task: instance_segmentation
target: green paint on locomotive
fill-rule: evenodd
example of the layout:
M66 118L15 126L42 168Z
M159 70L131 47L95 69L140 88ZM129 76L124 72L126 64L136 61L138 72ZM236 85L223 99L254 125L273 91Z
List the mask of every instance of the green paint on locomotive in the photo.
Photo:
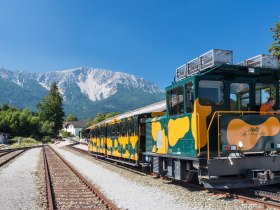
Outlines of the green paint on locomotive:
M238 150L250 152L270 151L279 144L279 130L280 126L279 121L279 116L273 118L259 115L259 107L256 103L264 103L259 98L270 97L275 97L279 95L279 71L272 71L271 69L259 68L255 68L255 74L248 73L248 67L229 65L220 65L199 74L184 79L166 88L167 109L165 117L152 118L147 120L146 132L147 134L146 151L160 155L192 157L205 157L210 154L208 157L218 156L222 146L230 144L234 145L238 145L240 140L230 140L235 138L236 126L248 130L246 139L243 130L243 141L240 145L244 147ZM238 112L243 112L246 119L244 122L239 121ZM213 115L217 111L224 112L219 122L218 119L221 114ZM248 134L249 131L258 137L256 139ZM277 98L275 108L280 104ZM260 128L259 133L255 129L258 125ZM225 122L226 117L232 121ZM227 127L228 125L234 127L233 129ZM251 110L258 113L249 113ZM209 136L209 145L207 145L208 138Z

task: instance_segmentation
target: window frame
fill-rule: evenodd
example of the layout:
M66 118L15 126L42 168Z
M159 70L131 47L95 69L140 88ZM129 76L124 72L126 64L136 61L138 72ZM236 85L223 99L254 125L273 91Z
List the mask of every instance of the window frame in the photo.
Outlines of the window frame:
M258 99L257 101L257 85L259 84L266 85L270 86L270 92L269 97L273 97L271 93L271 88L272 90L271 86L274 86L275 90L275 95L274 97L276 101L277 104L278 101L280 96L279 96L277 88L277 84L275 83L270 83L260 82L256 82L254 86L255 96L254 101L255 99L255 105L258 106L262 106L260 105L264 103L268 100L267 99L263 101L262 102L262 97L260 92L260 103L257 103Z
M220 79L209 79L205 78L207 79L202 79L198 80L197 84L197 88L198 92L197 93L199 101L200 104L204 106L221 106L225 105L226 101L225 100L225 82ZM202 101L200 89L201 88L200 83L201 82L203 81L219 82L223 85L221 86L220 87L219 92L221 96L219 96L219 101L221 98L221 102L219 102L211 103L211 101L208 103L207 104Z
M177 86L172 89L167 91L167 104L168 112L169 116L179 116L184 114L185 112L185 98L184 93L185 95L184 86L185 85L180 85L178 86ZM176 89L176 93L174 93L175 96L176 94L177 99L175 100L177 100L176 104L173 105L172 96L173 98L173 91L175 92ZM178 90L181 89L181 94L178 94ZM175 113L174 108L176 106L177 106L177 110ZM179 101L180 97L181 96L182 96L182 100L181 102ZM182 108L184 109L179 109Z
M252 103L253 103L252 99L251 86L250 82L246 81L233 81L229 83L229 100L230 98L229 102L230 100L229 108L231 111L249 111ZM249 95L245 98L242 97L240 100L240 106L241 104L240 109L242 106L242 100L248 98L249 101L246 106L248 108L245 110L239 109L238 110L238 104L236 104L236 108L237 108L236 110L233 110L231 104L231 93L232 95L231 90L232 90L231 88L233 84L246 84L248 87L248 92L246 93ZM237 100L237 98L235 102L237 103ZM236 94L235 94L236 96L238 95Z
M185 109L187 114L193 113L194 109L194 85L193 81L188 81L185 85L185 101L184 99ZM192 91L190 92L188 92L190 88L187 87L190 87L191 86ZM189 102L192 104L192 107L191 107L188 106ZM188 100L189 98L188 94L190 94L190 97L193 99L189 100ZM192 111L188 111L190 107L191 110Z

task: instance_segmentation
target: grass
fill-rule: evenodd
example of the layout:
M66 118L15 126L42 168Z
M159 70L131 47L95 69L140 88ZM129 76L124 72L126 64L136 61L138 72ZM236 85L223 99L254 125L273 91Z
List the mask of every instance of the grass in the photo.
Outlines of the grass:
M43 143L41 142L40 142L32 138L22 138L21 140L21 144L18 143L18 137L16 137L12 139L9 141L13 144L10 145L10 148L15 148L24 147L33 146L40 145Z

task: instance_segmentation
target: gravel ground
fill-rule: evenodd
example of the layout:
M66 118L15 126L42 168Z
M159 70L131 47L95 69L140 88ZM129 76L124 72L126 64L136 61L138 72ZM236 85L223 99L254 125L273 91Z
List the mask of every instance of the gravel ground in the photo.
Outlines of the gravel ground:
M9 210L10 209L23 209L34 210L41 209L43 208L37 205L37 201L39 194L36 185L36 180L35 173L37 168L37 164L41 148L36 148L27 151L15 159L9 165L0 168L0 190L1 194L0 199L0 205L1 209Z
M239 201L231 199L227 199L221 196L208 195L207 191L196 191L193 189L187 188L173 184L169 181L160 179L155 179L150 176L143 176L134 173L97 160L91 157L82 155L78 153L63 147L67 143L63 143L58 145L54 145L53 148L61 154L86 177L96 185L97 185L102 192L122 209L216 209L256 209L258 206L250 204L241 204Z
M35 174L36 176L35 182L36 182L37 189L39 193L39 195L37 199L37 205L40 206L41 209L47 209L48 205L46 187L45 172L44 163L43 154L43 150L41 150L38 163L37 165L37 169Z
M88 151L86 150L88 150L88 146L86 145L80 144L76 144L78 145L74 145L74 147Z

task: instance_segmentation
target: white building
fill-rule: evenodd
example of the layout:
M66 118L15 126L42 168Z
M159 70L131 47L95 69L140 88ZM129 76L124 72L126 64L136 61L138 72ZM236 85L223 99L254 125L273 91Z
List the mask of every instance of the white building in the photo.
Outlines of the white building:
M3 144L8 143L8 138L9 134L0 132L0 144Z
M81 132L86 126L86 122L84 121L72 121L70 122L64 122L64 126L63 130L68 132L72 134L70 135L77 137L81 137Z

